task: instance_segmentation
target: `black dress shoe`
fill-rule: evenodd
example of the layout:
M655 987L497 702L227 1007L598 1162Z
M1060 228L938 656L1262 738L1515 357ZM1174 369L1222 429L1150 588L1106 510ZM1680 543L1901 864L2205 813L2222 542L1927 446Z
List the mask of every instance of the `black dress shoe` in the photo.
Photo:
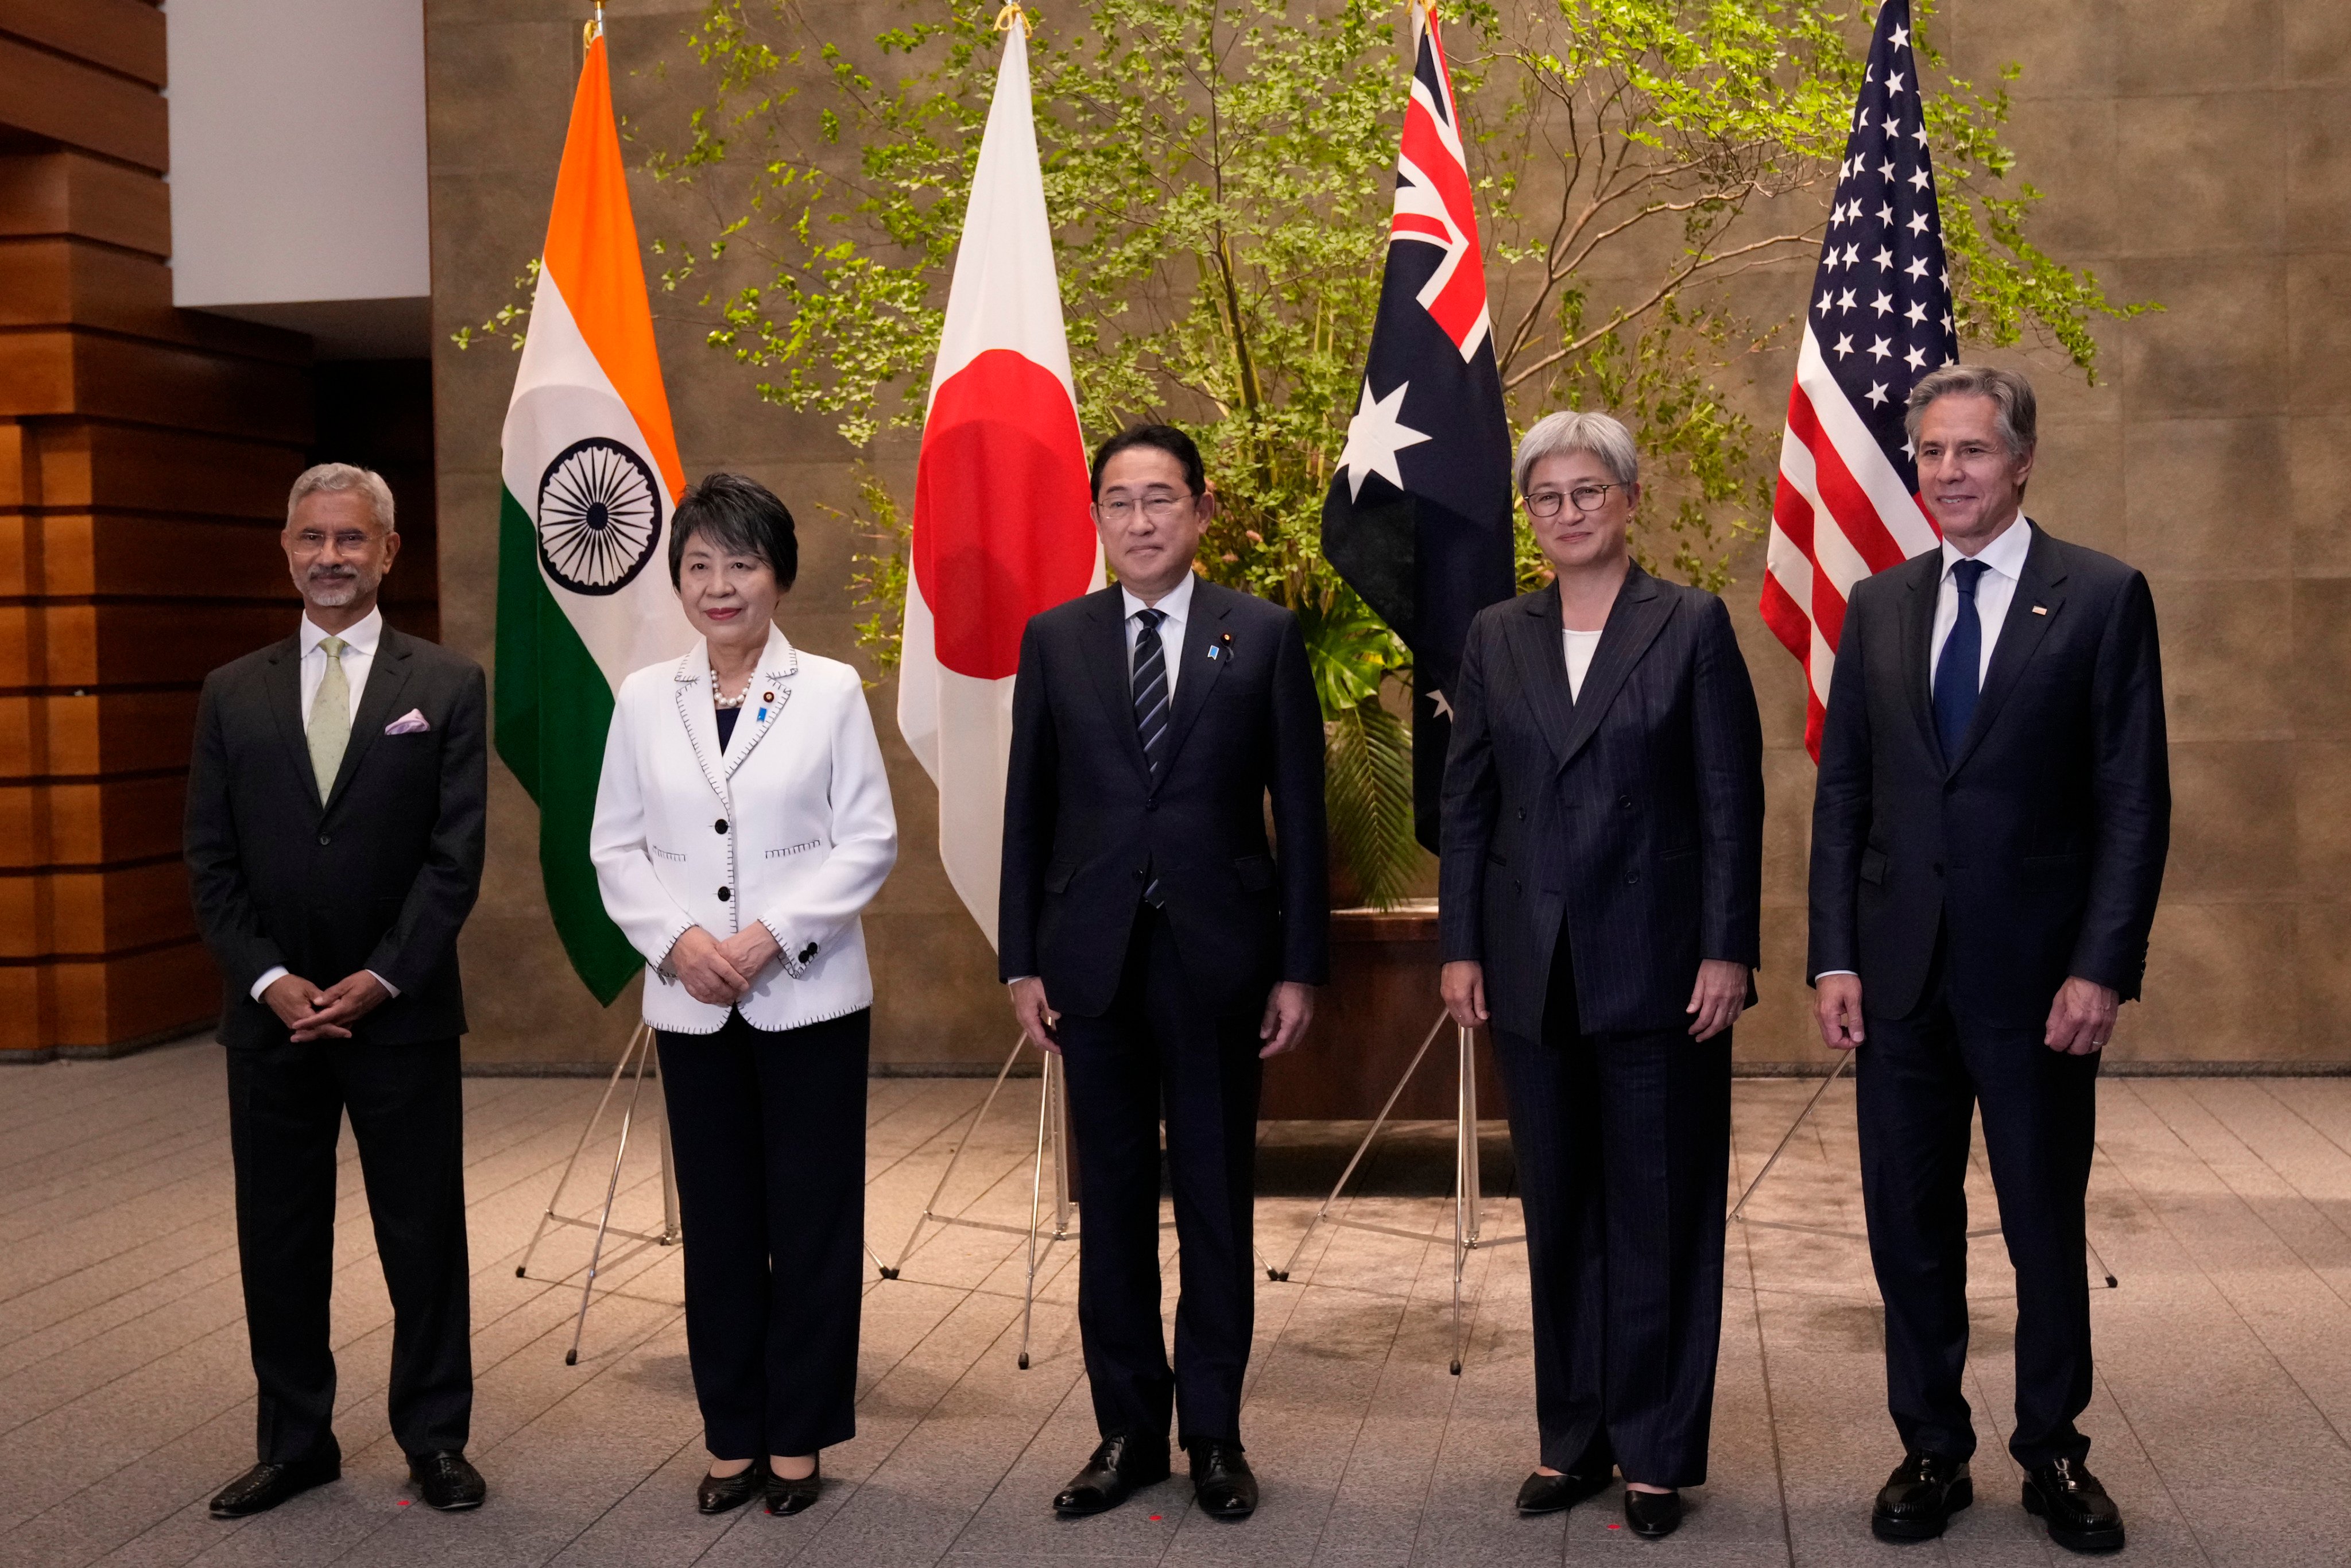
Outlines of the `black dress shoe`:
M486 1484L477 1470L458 1451L442 1451L410 1456L410 1473L423 1501L440 1511L464 1511L480 1507L486 1496Z
M214 1519L236 1519L264 1512L306 1490L340 1479L340 1454L331 1453L287 1464L258 1463L223 1489L210 1502L210 1514Z
M696 1489L697 1511L706 1516L723 1513L743 1505L760 1494L768 1475L765 1458L756 1458L744 1470L725 1478L705 1473Z
M787 1517L796 1514L813 1505L821 1494L820 1460L813 1464L810 1475L797 1479L788 1479L768 1471L765 1480L765 1511L771 1516Z
M1614 1473L1614 1462L1604 1444L1595 1442L1568 1469L1556 1476L1532 1472L1522 1485L1516 1501L1517 1511L1523 1516L1534 1516L1564 1511L1608 1488Z
M1625 1492L1625 1513L1627 1525L1635 1534L1648 1539L1660 1539L1674 1532L1683 1521L1684 1509L1681 1496L1677 1490L1656 1493L1635 1490L1629 1488Z
M1871 1522L1873 1533L1880 1540L1900 1542L1933 1539L1943 1534L1950 1515L1972 1504L1972 1484L1967 1461L1914 1453L1894 1470L1876 1499Z
M1210 1517L1230 1521L1245 1519L1252 1513L1259 1501L1258 1483L1238 1443L1206 1438L1189 1446L1190 1474L1199 1509Z
M2076 1552L2103 1552L2119 1550L2125 1543L2125 1531L2117 1508L2095 1477L2078 1459L2063 1458L2026 1473L2022 1500L2027 1511L2044 1520L2052 1542Z
M1165 1480L1170 1473L1168 1448L1164 1440L1155 1444L1144 1438L1123 1435L1105 1438L1094 1451L1086 1465L1053 1500L1053 1510L1062 1517L1082 1517L1101 1513L1119 1505L1135 1490Z

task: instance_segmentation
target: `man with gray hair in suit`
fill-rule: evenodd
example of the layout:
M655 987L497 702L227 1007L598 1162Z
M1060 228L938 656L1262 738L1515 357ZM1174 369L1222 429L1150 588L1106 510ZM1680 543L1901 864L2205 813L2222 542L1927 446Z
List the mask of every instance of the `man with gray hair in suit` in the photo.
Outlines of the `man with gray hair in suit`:
M214 1518L245 1518L340 1476L340 1451L331 1427L337 1376L329 1334L340 1126L348 1112L394 1316L388 1415L423 1500L442 1511L478 1507L484 1482L465 1458L472 1392L458 1040L465 1027L455 942L477 894L484 862L486 774L485 675L470 660L385 626L377 600L400 548L391 492L378 475L346 464L309 468L293 484L282 544L305 611L293 634L213 672L204 685L188 788L183 846L199 923L225 982L219 1037L226 1049L239 1249L257 1401L257 1464L212 1500Z

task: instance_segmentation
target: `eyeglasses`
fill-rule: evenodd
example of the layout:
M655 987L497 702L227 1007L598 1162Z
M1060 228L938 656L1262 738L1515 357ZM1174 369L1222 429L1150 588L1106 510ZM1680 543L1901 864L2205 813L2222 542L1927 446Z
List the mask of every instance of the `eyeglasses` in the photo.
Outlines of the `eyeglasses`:
M1535 517L1548 519L1558 516L1566 503L1572 501L1580 513L1592 513L1600 509L1611 490L1629 488L1625 484L1583 484L1565 492L1552 489L1543 489L1528 494L1525 498L1526 510Z
M1180 496L1162 492L1146 495L1139 500L1126 497L1116 497L1097 501L1093 506L1101 518L1113 524L1123 525L1133 520L1139 511L1155 524L1165 523L1194 498L1189 495Z

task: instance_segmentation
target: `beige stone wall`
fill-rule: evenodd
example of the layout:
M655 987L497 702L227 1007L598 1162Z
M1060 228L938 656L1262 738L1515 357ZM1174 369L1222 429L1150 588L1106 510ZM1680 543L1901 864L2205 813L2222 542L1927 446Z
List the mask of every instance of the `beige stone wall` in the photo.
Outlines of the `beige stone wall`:
M2093 267L2116 298L2161 299L2166 313L2101 328L2104 385L2087 389L2047 353L2019 354L2044 392L2043 452L2030 509L2059 534L2124 556L2149 572L2163 620L2177 805L2173 854L2144 1007L2127 1010L2115 1054L2152 1061L2351 1059L2351 910L2338 891L2351 848L2351 5L2326 0L1946 0L1942 32L1959 73L1988 82L2004 61L2022 61L2013 134L2028 176L2050 194L2036 233L2063 258ZM427 8L444 626L454 645L491 663L498 431L515 367L501 348L455 351L445 334L496 309L540 237L580 53L579 14L544 0L436 0ZM747 372L704 346L690 306L656 298L661 348L686 469L739 468L775 486L795 508L804 542L801 583L786 605L787 632L819 653L852 654L848 528L822 508L851 500L850 453L826 423L760 402ZM866 921L877 970L876 1060L902 1063L998 1061L1010 1039L989 953L937 869L933 790L895 737L893 687L872 693L902 821L901 865ZM539 895L531 805L494 766L491 868L465 946L476 1061L609 1061L629 1030L634 998L599 1010L563 964ZM1771 804L1763 1007L1740 1029L1740 1056L1754 1062L1817 1058L1801 975L1811 766L1802 750L1802 677L1753 613L1761 548L1744 553L1730 596L1765 709ZM607 5L619 105L633 123L666 126L696 88L677 38L699 5L638 0ZM692 221L674 190L632 176L641 231L676 235ZM1793 351L1758 371L1758 411L1783 402ZM885 5L809 0L820 17L886 14ZM903 442L879 454L883 474L904 480L912 452Z

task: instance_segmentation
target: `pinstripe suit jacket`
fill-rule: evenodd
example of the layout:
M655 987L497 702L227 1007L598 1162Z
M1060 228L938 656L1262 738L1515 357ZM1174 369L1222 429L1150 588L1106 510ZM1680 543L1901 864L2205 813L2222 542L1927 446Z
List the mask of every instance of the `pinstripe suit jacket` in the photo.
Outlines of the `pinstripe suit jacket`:
M1541 1038L1556 941L1570 941L1581 1027L1588 1033L1653 1031L1687 1026L1686 1006L1703 957L1758 966L1763 798L1760 724L1754 692L1724 604L1715 595L1658 580L1634 565L1610 613L1578 699L1569 694L1557 585L1482 611L1470 630L1452 704L1456 714L1445 781L1441 874L1441 938L1444 959L1480 961L1493 1027L1528 1038Z

